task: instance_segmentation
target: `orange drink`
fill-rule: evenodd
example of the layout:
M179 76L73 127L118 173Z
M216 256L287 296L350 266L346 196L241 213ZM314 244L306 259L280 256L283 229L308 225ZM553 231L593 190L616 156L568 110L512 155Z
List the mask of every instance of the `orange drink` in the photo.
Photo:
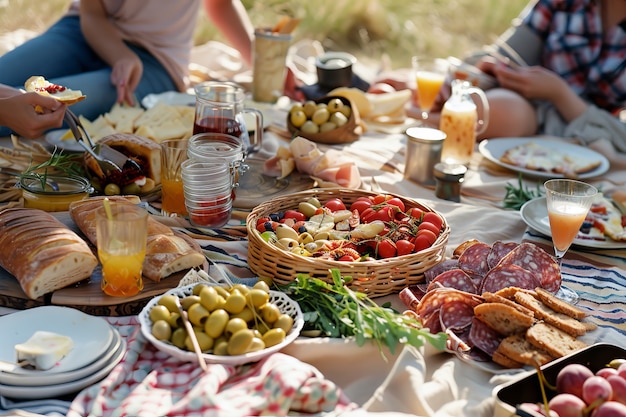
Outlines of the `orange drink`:
M162 206L162 210L167 213L176 213L182 215L187 215L187 209L186 211L183 183L182 179L180 180L165 178L161 178L162 196L161 200Z
M146 251L148 215L147 211L142 207L127 203L120 203L114 204L105 199L103 206L96 211L96 226L98 255L102 268L101 288L105 294L120 297L131 296L140 292L143 288L142 269Z
M429 112L433 106L441 88L445 80L445 74L435 72L418 70L416 73L417 97L419 101L419 106L422 111Z
M182 173L181 163L188 159L188 141L182 139L178 140L166 140L161 143L161 196L162 210L165 215L187 215L183 190Z
M454 107L448 106L444 106L441 113L439 129L446 133L446 139L443 144L441 160L448 163L468 164L473 154L476 137L476 133L477 115L475 106L471 103L462 103L458 106Z
M574 240L586 216L588 209L577 204L569 204L565 202L551 204L548 210L549 222L554 246L560 251L566 251Z

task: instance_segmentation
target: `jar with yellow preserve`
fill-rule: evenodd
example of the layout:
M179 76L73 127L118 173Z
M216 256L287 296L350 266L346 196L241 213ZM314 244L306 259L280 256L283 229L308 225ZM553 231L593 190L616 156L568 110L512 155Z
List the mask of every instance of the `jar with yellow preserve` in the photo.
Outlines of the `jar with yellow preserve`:
M19 182L24 200L24 206L28 208L35 208L50 212L67 211L71 202L86 199L93 190L92 186L87 179L77 176L43 175L26 175L21 177Z

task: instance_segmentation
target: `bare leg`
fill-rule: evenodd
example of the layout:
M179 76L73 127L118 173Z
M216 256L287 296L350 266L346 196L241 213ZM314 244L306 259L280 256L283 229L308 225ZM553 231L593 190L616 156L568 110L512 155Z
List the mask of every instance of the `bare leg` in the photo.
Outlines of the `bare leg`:
M490 108L488 127L484 133L480 135L479 139L495 138L500 137L523 137L533 135L537 133L537 122L536 111L529 101L518 94L510 90L499 88L495 88L486 92Z

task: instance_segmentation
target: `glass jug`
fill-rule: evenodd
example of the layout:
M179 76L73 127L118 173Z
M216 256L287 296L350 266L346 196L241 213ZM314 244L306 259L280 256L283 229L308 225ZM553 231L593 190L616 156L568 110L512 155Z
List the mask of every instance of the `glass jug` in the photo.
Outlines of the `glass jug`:
M263 114L257 109L244 107L245 92L239 85L229 82L206 81L195 86L196 101L193 134L206 133L221 133L237 137L242 143L244 150L244 158L248 155L259 150L262 146L263 124ZM254 121L254 133L252 141L248 130L250 127L245 125L245 114L253 115Z
M447 137L443 145L441 158L442 162L466 165L470 162L474 149L477 134L483 133L488 125L489 106L484 92L480 88L472 86L470 82L456 79L451 82L452 92L451 97L447 100L442 109L439 128L446 133ZM475 95L479 98L482 105L482 119L478 119L477 107L470 95Z

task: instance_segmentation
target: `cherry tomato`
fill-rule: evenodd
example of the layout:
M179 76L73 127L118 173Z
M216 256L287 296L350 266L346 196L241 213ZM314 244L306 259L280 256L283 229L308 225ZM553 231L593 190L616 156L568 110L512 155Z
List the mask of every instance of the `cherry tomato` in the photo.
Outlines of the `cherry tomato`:
M330 198L323 206L327 208L333 212L346 209L345 205L341 199L337 198Z
M301 212L297 210L289 209L290 210L286 210L284 214L283 219L293 219L297 222L302 221L306 221L306 216Z
M414 250L416 252L426 249L432 246L432 245L429 241L429 240L428 236L418 234L415 239L414 242L415 247Z
M417 207L412 207L414 208L410 208L406 213L407 215L419 220L420 220L424 213L421 209Z
M380 204L391 198L391 195L379 194L375 196L374 195L373 200L374 204Z
M419 229L417 236L426 236L428 240L430 247L436 241L437 237L437 235L430 230L424 229L420 230Z
M408 240L404 239L400 239L395 242L396 244L397 252L397 256L401 256L413 253L413 252L415 248L415 244Z
M398 207L402 213L403 212L405 211L405 205L403 201L399 198L397 197L393 197L387 200L386 199L386 204L392 205Z
M423 217L422 221L425 222L429 222L434 224L440 231L443 224L443 220L437 213L431 212L426 212Z
M363 199L359 198L351 204L350 209L352 211L356 210L362 215L365 210L371 207L373 203L371 200L367 199Z
M440 233L440 228L439 228L434 224L430 222L422 222L418 227L418 231L421 230L428 230L432 231L437 237Z
M379 242L376 248L377 256L384 259L390 258L396 256L397 251L395 243L389 239L384 239Z

